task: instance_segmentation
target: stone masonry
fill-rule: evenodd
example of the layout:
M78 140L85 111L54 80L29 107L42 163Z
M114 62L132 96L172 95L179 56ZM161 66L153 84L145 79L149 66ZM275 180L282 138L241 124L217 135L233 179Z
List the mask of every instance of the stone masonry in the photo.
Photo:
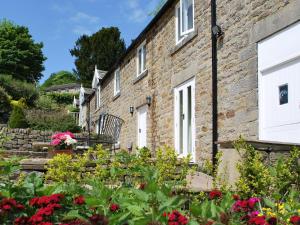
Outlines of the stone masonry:
M147 145L153 150L162 145L174 146L174 88L190 78L195 78L195 104L196 156L198 162L211 157L212 141L212 118L211 113L212 109L211 82L211 43L210 0L195 0L195 30L181 44L176 46L175 39L175 5L179 2L174 0L172 5L147 32L119 64L121 75L121 92L119 96L113 97L114 73L108 74L101 84L101 105L99 109L95 109L95 96L91 100L92 123L96 123L99 113L104 111L121 117L125 122L122 128L120 141L122 149L131 145L135 146L137 142L137 117L136 108L146 104L146 96L152 96L152 104L148 107L147 130ZM300 19L300 2L296 0L217 0L217 20L225 35L219 40L218 59L218 109L219 139L224 141L237 139L240 134L249 140L258 140L258 111L257 42L290 25ZM146 72L140 79L136 80L136 52L138 45L146 40L147 55ZM133 115L128 112L131 105L135 108Z

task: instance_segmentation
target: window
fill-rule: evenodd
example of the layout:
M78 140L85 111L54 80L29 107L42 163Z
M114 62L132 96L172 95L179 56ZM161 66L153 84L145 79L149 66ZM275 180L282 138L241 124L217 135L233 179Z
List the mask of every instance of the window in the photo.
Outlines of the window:
M118 69L115 71L114 80L114 94L115 96L119 94L120 92L120 69Z
M180 0L180 1L176 7L175 6L176 22L176 43L178 43L182 41L185 36L186 35L194 30L194 0Z
M287 104L288 102L288 84L284 84L284 85L279 86L279 104L282 105Z
M137 76L141 75L146 69L146 43L144 42L137 50Z
M101 104L100 99L100 86L98 86L96 92L96 108L97 110L100 106L100 102Z
M194 79L181 85L175 89L175 111L174 109L175 115L175 147L177 151L180 156L187 156L189 153L194 159L194 139L195 141L194 122Z

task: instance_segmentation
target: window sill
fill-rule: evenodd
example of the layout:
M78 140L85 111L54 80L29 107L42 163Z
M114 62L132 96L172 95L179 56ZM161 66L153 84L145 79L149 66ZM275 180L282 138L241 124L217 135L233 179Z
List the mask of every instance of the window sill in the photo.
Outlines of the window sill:
M198 35L198 29L197 29L193 31L184 37L174 48L170 50L169 54L172 56L173 55L181 49L191 41Z
M121 93L119 91L112 99L112 101L114 101L118 98L120 97Z
M148 75L148 71L146 68L146 70L139 75L139 76L134 79L133 84L135 84L139 82L141 80Z

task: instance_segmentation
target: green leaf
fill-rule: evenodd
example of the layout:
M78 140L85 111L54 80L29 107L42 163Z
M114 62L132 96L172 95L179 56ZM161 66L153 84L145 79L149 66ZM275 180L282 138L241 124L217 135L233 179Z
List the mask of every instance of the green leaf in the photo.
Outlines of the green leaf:
M68 212L63 218L63 220L69 220L78 219L87 220L79 214L79 210L72 210Z

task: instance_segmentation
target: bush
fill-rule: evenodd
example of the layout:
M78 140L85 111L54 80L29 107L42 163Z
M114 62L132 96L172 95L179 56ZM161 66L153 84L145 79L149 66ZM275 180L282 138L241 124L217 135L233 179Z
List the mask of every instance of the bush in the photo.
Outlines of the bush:
M25 99L28 106L34 106L35 101L38 99L39 94L36 88L33 84L28 83L24 81L20 81L12 78L12 76L8 75L0 75L0 85L4 88L8 95L10 95L14 100L18 100L22 98L24 98Z
M29 127L36 130L44 130L59 131L63 132L66 131L70 131L76 133L76 132L80 132L80 127L76 125L76 123L72 116L67 113L67 112L59 110L27 110L26 113L26 118L29 124Z
M10 102L10 98L4 89L0 85L0 123L7 123L9 117L9 113L11 110Z
M52 98L47 95L40 95L40 96L36 103L36 108L44 110L56 110L60 107L59 106Z
M78 98L78 94L66 93L47 93L46 95L58 104L61 105L69 105L73 103L74 97L74 96Z
M8 124L10 128L27 128L28 126L28 124L22 107L15 105L14 107L13 105L13 110L9 118L9 120Z

